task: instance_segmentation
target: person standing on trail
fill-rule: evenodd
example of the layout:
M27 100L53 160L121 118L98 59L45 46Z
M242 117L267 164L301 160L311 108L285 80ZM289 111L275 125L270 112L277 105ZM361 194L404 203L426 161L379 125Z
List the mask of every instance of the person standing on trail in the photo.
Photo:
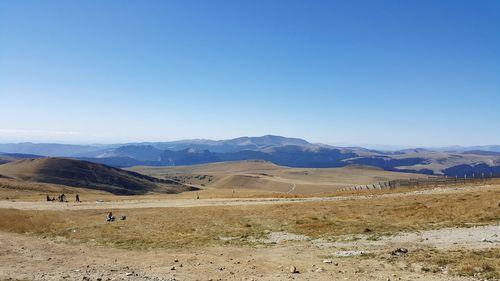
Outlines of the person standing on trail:
M79 196L79 194L76 194L75 198L76 196L76 202L79 202L77 203L81 202Z

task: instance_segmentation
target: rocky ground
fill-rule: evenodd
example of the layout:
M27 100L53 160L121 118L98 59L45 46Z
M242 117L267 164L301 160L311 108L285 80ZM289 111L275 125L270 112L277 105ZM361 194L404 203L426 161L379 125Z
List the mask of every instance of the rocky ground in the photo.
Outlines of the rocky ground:
M59 238L33 237L28 235L0 232L0 279L7 280L179 280L478 280L473 278L450 276L444 267L441 272L425 272L422 264L409 264L403 261L403 257L409 252L419 249L478 249L500 247L500 225L487 225L473 228L451 228L413 233L407 233L375 239L370 235L346 236L312 240L305 236L286 233L269 233L267 238L251 247L229 247L170 250L166 249L142 251L117 249L86 243L73 243Z
M476 252L496 250L500 247L500 225L490 220L490 224L464 226L453 228L432 227L433 230L395 234L388 236L374 235L370 229L366 229L364 234L326 237L315 239L295 233L266 231L264 237L218 237L224 246L192 246L188 248L140 250L123 249L91 242L81 242L56 236L40 236L7 232L0 232L0 280L132 280L337 280L495 280L490 277L486 278L482 268L478 268L476 273L466 277L454 275L445 264L435 264L431 269L426 262L427 253L451 254ZM194 207L199 206L227 206L331 201L336 200L365 200L377 197L403 197L409 200L420 195L454 193L491 188L478 186L473 188L441 188L411 192L378 195L284 199L218 199L138 200L75 203L27 202L8 200L0 201L0 210L11 208L23 210L65 210L121 208ZM230 242L243 239L247 241L239 244ZM493 252L493 260L499 253Z

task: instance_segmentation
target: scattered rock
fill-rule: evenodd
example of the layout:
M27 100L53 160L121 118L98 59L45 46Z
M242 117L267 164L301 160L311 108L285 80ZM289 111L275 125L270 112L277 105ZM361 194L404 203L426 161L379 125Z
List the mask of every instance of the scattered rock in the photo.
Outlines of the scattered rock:
M288 241L307 241L311 239L308 236L295 234L286 232L271 232L270 234L269 232L267 239L249 239L249 241L257 242L267 244L276 244Z
M330 264L334 262L330 259L326 259L322 261L324 262L322 263L325 263Z
M335 256L340 257L347 257L363 255L367 253L366 251L361 251L352 250L348 251L339 251L334 253Z
M398 256L403 255L407 253L408 253L408 249L404 248L399 248L391 252L392 255L396 255Z
M299 272L295 266L291 266L290 269L290 273L295 274L299 273Z
M318 273L324 272L324 269L320 267L316 269L315 272Z

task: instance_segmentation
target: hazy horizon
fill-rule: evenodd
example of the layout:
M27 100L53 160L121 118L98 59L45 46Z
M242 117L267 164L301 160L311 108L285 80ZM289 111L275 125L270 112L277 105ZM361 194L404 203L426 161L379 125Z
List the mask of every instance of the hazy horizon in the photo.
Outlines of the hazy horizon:
M408 145L364 143L328 143L312 141L306 138L302 138L297 136L282 136L280 137L293 138L297 138L305 140L313 144L318 144L342 147L359 147L371 149L394 151L396 150L422 148L429 149L437 149L459 147L492 146L500 144L491 143L487 144L461 145L459 144L454 144L439 146L434 146ZM267 135L253 136L240 136L232 138L224 139L199 138L189 139L175 139L153 140L124 141L122 142L65 142L43 141L22 141L2 142L0 139L0 144L18 144L22 143L43 144L81 145L97 146L116 145L138 144L143 143L155 143L198 140L205 140L220 141L243 137L260 137L268 135L277 136L273 134L265 134Z
M314 143L370 147L427 147L491 145L500 143L500 109L500 1L494 1L282 1L98 1L71 2L63 1L8 1L0 1L0 82L0 143L25 142L44 142L80 144L178 140L199 138L222 139L270 134L302 138Z

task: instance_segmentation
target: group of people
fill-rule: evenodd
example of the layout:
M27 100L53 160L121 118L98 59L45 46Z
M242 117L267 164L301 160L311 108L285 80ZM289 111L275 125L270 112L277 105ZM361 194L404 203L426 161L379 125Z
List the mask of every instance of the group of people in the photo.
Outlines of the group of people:
M61 193L58 197L57 201L60 202L68 202L67 199L66 195L63 193ZM115 220L115 218L112 212L110 212L107 214L106 221L109 222L114 222ZM56 198L54 197L51 198L49 195L46 195L46 200L52 202L56 201ZM76 194L75 197L75 202L81 202L80 199L79 194ZM126 220L126 216L120 216L120 220Z
M57 201L60 202L68 202L65 194L63 193L61 193L58 197ZM48 194L46 197L47 202L48 201L52 201L52 202L56 201L56 198L54 197L51 198ZM76 194L75 198L75 202L81 202L80 199L79 194Z
M115 221L115 218L112 212L109 212L106 219L108 221L106 222L111 222ZM120 220L126 220L126 216L122 216L121 215Z

